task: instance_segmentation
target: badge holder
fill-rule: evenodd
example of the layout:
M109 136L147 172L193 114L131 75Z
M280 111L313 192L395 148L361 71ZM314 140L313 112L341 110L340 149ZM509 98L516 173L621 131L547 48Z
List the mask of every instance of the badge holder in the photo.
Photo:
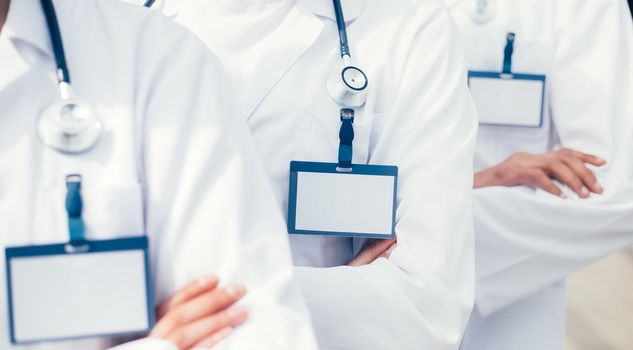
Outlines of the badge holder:
M515 33L508 33L506 46L504 52L503 72L477 71L468 71L468 83L479 117L480 125L516 127L539 128L543 125L546 75L522 74L512 72L512 57L514 50Z
M66 205L70 238L69 243L18 247L10 247L5 249L10 337L12 344L23 344L101 336L121 336L145 333L153 327L155 320L151 286L147 236L99 241L87 240L84 236L84 224L82 218L81 175L68 175Z
M321 235L386 239L395 238L395 220L398 168L394 166L352 164L354 131L354 110L345 108L340 113L341 125L339 136L338 163L332 163L293 161L290 165L290 179L288 213L288 230L290 234Z

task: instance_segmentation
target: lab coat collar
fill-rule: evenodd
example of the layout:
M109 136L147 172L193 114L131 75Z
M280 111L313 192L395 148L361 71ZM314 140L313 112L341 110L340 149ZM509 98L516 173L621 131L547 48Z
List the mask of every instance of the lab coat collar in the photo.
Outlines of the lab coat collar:
M6 35L15 44L18 42L24 43L33 47L50 57L54 56L45 17L41 6L37 0L11 0L10 6L6 22L2 30L2 36ZM57 13L59 18L59 9Z
M332 1L324 0L299 0L299 4L318 16L327 18L333 20L337 20L333 8ZM346 22L350 22L356 19L362 12L362 0L341 0L341 4Z
M279 26L267 39L270 45L275 45L276 49L271 51L272 53L261 57L256 70L258 74L252 77L251 90L244 93L244 104L246 120L250 119L257 107L300 57L312 46L319 36L324 26L323 21L303 6L293 6ZM324 2L326 1L307 0L306 4L310 2Z

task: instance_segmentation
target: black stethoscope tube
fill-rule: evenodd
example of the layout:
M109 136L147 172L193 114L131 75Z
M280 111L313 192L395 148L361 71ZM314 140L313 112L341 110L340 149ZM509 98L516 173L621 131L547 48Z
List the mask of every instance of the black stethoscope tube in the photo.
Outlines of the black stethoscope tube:
M56 63L58 80L61 84L63 82L70 84L70 75L66 59L63 42L55 9L51 0L40 0L43 11L47 24L50 38ZM155 0L146 0L144 7L150 7L154 4Z
M333 0L333 3L335 14L339 35L340 43L340 49L341 57L346 56L350 56L350 52L348 42L346 29L344 16L340 0Z
M68 68L58 21L52 0L40 0L46 20L54 54L56 63L58 79L60 83L64 82L70 84L70 77Z

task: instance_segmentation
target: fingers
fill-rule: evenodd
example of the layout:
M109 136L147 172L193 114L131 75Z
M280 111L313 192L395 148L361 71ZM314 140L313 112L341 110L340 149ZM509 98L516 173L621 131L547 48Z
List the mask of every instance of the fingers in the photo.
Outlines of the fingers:
M194 350L201 348L206 349L211 348L231 334L234 329L230 327L226 327L211 335L205 338L193 347Z
M152 331L151 336L161 338L165 338L175 331L180 329L198 320L215 314L229 307L243 297L246 293L244 286L238 285L234 285L226 288L219 289L215 289L199 295L196 297L167 312L163 318L158 322Z
M189 300L193 299L203 293L207 292L216 288L219 282L218 276L207 276L193 281L160 304L157 310L159 320L170 310L172 310Z
M496 180L493 185L509 186L522 185L529 185L538 187L550 193L563 197L563 192L549 177L554 178L570 188L581 198L588 198L591 192L599 194L604 191L593 172L588 168L588 164L602 166L607 162L595 156L569 149L565 148L542 154L535 155L524 153L514 153L503 162L495 166L475 175L475 188L490 185L486 181L490 182L491 175L485 174L496 169Z
M202 318L168 335L166 339L178 347L178 349L185 350L198 347L207 346L208 343L216 343L230 334L233 328L245 322L248 317L247 309L241 308L235 308L222 311L213 315Z
M587 168L585 164L581 159L572 157L570 158L564 158L563 161L580 179L583 183L585 187L589 189L590 191L598 194L603 192L603 189L598 182L592 171ZM587 197L590 194L586 193Z
M575 158L579 159L585 163L591 164L595 166L604 166L606 163L606 161L596 156L578 151L565 149L566 150L572 153Z
M359 253L347 266L360 266L369 264L376 260L382 254L388 250L396 241L396 239L385 240L381 240L375 239L367 242Z
M397 247L397 242L394 242L388 249L379 256L379 258L383 258L388 259L391 255L391 254Z
M567 186L573 190L580 198L586 198L590 195L588 189L584 186L582 181L564 162L557 160L551 162L548 166L548 173L559 181Z
M532 185L538 187L547 192L560 197L565 198L565 196L561 189L556 185L546 173L540 170L532 170L528 172L529 179Z

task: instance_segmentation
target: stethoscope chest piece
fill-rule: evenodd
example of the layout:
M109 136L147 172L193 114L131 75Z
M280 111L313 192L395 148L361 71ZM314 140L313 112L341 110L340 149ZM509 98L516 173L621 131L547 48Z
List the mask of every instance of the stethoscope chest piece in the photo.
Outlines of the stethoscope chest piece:
M360 69L354 66L346 65L342 69L334 71L330 76L327 82L327 89L331 97L338 103L345 106L354 107L359 107L363 105L367 98L368 79L364 72Z
M45 108L40 117L37 128L39 137L42 143L58 151L65 153L80 153L88 150L96 144L99 138L102 128L102 124L95 112L91 104L86 101L76 97L72 97L67 99L62 99L52 104Z

